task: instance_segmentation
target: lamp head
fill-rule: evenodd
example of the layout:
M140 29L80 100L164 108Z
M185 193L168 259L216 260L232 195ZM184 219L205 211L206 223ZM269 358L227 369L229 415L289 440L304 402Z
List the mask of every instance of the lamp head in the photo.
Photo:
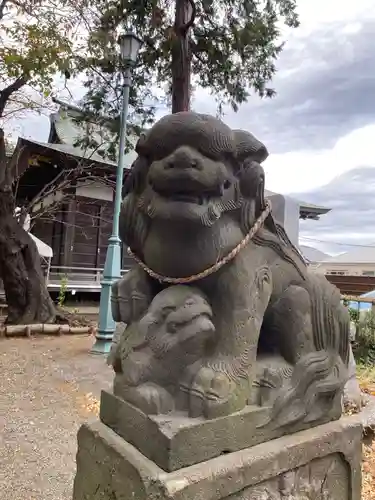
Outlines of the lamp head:
M139 50L142 44L142 40L134 33L131 31L126 31L125 33L120 35L118 39L118 42L120 46L120 52L121 58L127 66L134 66L136 62Z

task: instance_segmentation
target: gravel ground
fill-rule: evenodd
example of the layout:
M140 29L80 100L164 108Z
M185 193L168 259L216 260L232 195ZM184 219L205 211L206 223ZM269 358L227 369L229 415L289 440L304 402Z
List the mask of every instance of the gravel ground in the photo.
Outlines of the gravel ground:
M41 337L30 339L0 339L0 500L72 500L72 488L75 471L76 433L81 423L95 417L98 413L100 390L110 388L113 379L112 370L106 365L105 356L96 356L88 354L94 338L90 336L64 336L60 337ZM371 398L362 415L365 426L375 427L375 398ZM369 458L367 462L369 468L372 463Z
M75 471L76 433L81 423L97 415L100 392L102 388L109 388L113 378L111 369L106 365L105 356L90 355L89 350L93 342L93 337L85 336L65 336L61 337L42 337L31 339L2 339L0 343L0 500L72 500L72 487Z

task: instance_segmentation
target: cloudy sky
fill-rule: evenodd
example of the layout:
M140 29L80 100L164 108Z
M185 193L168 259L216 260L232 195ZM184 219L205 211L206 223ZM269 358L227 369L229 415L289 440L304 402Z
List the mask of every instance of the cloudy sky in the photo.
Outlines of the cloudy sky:
M336 0L298 0L302 26L288 34L286 47L279 60L278 73L274 81L277 95L273 100L261 101L255 97L236 114L230 112L225 118L229 124L253 131L269 148L271 155L265 164L269 189L285 193L307 191L325 184L341 173L359 165L375 165L375 149L370 146L375 133L375 13L375 0L358 0L354 2L340 2ZM207 97L196 96L195 107L210 109Z
M274 81L277 96L271 100L264 100L254 97L235 114L229 110L223 119L232 127L248 129L265 142L271 153L265 164L268 189L284 193L296 193L305 200L330 206L335 210L320 221L302 225L302 233L313 246L338 252L349 249L348 245L372 244L375 240L375 230L371 226L375 218L375 81L375 0L358 0L350 2L335 0L298 0L301 28L285 34L287 45L278 62L278 72ZM48 117L29 117L18 123L17 131L23 135L46 141L49 127ZM199 90L194 97L193 108L205 112L216 112L213 98ZM360 182L352 182L353 175L345 176L349 170L360 167ZM374 184L373 192L363 192L362 184ZM81 97L81 89L75 89L75 98ZM341 245L325 245L327 240ZM344 179L334 179L344 173ZM329 188L319 189L329 183ZM356 206L362 202L363 209ZM354 206L356 214L351 213Z

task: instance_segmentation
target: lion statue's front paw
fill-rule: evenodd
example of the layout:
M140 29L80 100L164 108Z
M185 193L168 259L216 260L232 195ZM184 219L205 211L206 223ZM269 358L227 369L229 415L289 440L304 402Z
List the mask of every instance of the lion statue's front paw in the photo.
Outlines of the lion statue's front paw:
M189 414L192 418L202 416L210 419L228 415L245 407L247 400L247 394L242 386L241 381L238 381L228 375L231 371L229 367L226 370L226 364L222 362L215 364L201 363L200 367L192 377L189 389L187 390L186 383L181 386L181 391L186 394L188 391L188 406ZM213 369L212 365L216 366Z
M167 414L175 409L174 400L171 394L164 388L154 383L148 382L136 387L129 387L120 382L118 389L115 394L119 397L130 403L145 413L149 415Z
M122 373L123 383L129 386L136 386L149 380L157 369L155 360L149 350L145 350L143 351L133 352L126 358L122 364Z

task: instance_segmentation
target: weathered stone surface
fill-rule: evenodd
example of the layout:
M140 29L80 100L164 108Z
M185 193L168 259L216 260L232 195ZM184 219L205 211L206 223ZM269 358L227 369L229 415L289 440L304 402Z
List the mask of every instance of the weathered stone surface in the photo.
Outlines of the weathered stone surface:
M265 407L249 406L239 412L227 416L209 420L202 418L190 419L180 411L167 415L147 415L134 406L103 390L101 400L100 415L101 421L133 445L165 471L171 471L202 462L229 452L237 451L281 436L292 432L296 432L309 427L307 423L299 423L293 426L293 429L268 426L262 426L271 409ZM325 416L325 423L341 416L341 404L339 400Z
M230 500L282 500L288 498L295 500L361 500L361 448L362 428L357 417L347 417L333 422L236 452L227 454L200 464L167 473L160 468L101 422L83 425L78 434L77 473L74 486L73 500Z
M350 352L348 368L348 379L344 388L344 401L345 405L354 405L358 408L362 408L362 395L360 387L356 375L356 364L352 349L350 347Z
M112 288L113 319L127 325L112 351L111 362L116 373L114 392L149 415L167 415L177 419L182 409L190 418L201 417L209 420L243 411L249 404L268 409L268 420L284 431L294 432L296 428L322 424L341 398L346 381L349 355L349 315L342 305L339 291L321 275L310 273L302 257L288 235L289 215L299 218L297 205L287 210L284 202L272 212L269 201L265 199L265 175L261 164L268 155L267 148L249 132L232 129L214 117L192 111L165 116L140 137L136 149L138 156L127 178L120 220L120 232L123 243L129 247L136 263Z
M229 496L227 500L256 500L260 499L275 500L282 500L286 498L291 498L295 500L349 500L350 484L350 479L347 474L347 466L345 462L339 454L332 454L322 458L314 459L310 463L286 472L276 477L262 482L255 486L251 486L246 488L240 492Z
M341 303L340 293L322 275L311 273L288 235L285 209L281 225L265 198L263 161L268 154L266 147L247 131L233 130L215 117L192 112L166 115L141 137L136 148L138 155L127 178L120 220L121 238L135 260L135 266L112 287L113 319L124 324L115 340L109 360L115 370L114 395L103 392L100 413L101 423L82 427L80 432L74 500L164 500L210 500L219 499L254 500L360 500L360 425L354 420L340 420L343 392L348 377L349 345L349 315Z

